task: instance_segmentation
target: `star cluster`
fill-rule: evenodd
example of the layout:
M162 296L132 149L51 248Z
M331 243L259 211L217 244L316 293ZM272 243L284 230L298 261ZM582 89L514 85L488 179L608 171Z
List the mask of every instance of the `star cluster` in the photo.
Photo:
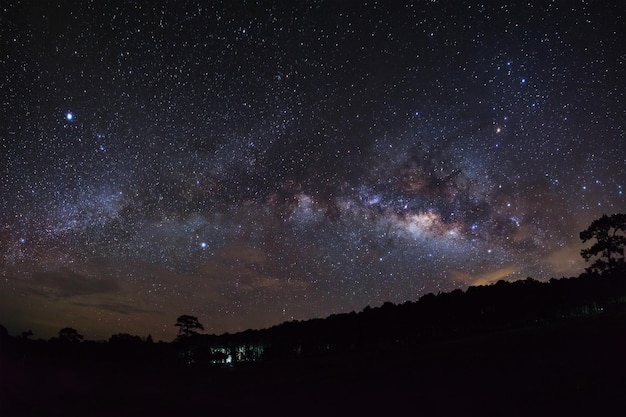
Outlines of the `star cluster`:
M175 335L174 319L181 314L197 315L209 332L231 332L395 302L417 299L420 295L506 279L561 277L583 271L578 232L603 213L624 212L625 161L625 10L621 2L366 2L323 1L135 2L88 1L84 2L8 2L0 11L3 73L0 193L0 317L13 333L28 327L44 336L73 325L89 337L106 337L115 332L152 333L167 340Z

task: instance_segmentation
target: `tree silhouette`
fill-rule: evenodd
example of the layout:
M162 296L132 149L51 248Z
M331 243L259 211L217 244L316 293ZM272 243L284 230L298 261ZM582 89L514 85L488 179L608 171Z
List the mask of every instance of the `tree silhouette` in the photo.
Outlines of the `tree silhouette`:
M137 345L143 343L140 337L138 336L125 333L119 333L117 334L113 334L109 339L109 344L115 344L124 346Z
M179 316L175 325L176 327L180 327L179 332L179 337L185 337L199 334L197 330L204 330L204 326L199 322L197 317L188 315Z
M584 243L595 238L596 242L592 246L581 251L581 255L587 262L593 257L598 257L586 271L601 273L605 271L613 271L619 266L623 266L624 262L624 249L626 246L626 214L604 215L598 219L594 220L588 228L580 233L580 239Z
M81 341L84 337L84 336L78 333L78 331L72 328L68 327L59 330L59 340L63 342L76 343Z

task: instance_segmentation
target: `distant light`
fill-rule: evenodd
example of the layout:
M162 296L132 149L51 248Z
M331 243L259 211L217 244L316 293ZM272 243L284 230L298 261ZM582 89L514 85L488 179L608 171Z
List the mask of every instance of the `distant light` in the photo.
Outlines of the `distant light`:
M67 112L65 116L66 120L70 122L74 120L73 119L74 117L72 112Z
M207 247L207 243L205 242L201 242L200 245L200 247L204 249L205 248Z

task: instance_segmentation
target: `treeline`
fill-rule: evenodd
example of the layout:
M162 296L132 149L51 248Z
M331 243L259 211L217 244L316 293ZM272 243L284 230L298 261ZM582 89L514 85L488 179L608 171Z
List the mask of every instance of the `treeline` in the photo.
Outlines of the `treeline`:
M626 312L626 276L622 270L600 275L584 274L576 278L552 279L548 282L541 282L530 278L513 282L502 281L486 286L469 287L466 292L459 289L446 293L424 295L418 301L395 305L388 302L377 308L366 307L362 312L332 315L325 319L287 322L265 330L245 332L236 336L244 343L266 345L265 357L269 358L378 350L408 349L422 343L529 326L578 317Z
M395 305L388 302L379 307L367 307L359 313L334 314L324 319L286 322L267 329L246 331L234 334L212 335L199 334L181 335L172 343L155 343L149 335L145 338L124 333L114 335L106 342L83 341L81 336L72 328L61 329L58 336L47 341L31 339L32 333L26 332L14 337L9 335L4 327L0 326L0 352L13 363L23 366L34 366L68 361L95 364L131 363L135 366L166 366L237 363L264 360L278 360L306 356L351 354L359 352L409 350L424 343L485 333L530 326L578 317L626 312L626 275L622 269L599 275L587 273L575 278L552 279L548 282L540 282L531 278L513 282L502 281L486 286L469 287L465 292L459 289L446 293L424 295L418 301Z

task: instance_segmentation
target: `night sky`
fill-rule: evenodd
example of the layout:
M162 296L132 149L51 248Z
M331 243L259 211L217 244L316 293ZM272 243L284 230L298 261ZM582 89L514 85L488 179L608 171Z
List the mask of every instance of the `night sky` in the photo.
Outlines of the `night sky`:
M416 300L423 294L530 277L540 280L577 275L584 270L579 232L603 214L626 212L626 94L626 5L620 0L530 2L418 1L408 4L392 1L277 1L76 2L4 1L0 6L0 197L0 322L13 334L32 328L35 338L49 338L68 325L94 341L122 332L172 341L178 329L173 325L180 314L196 315L208 333L234 332L377 306Z

